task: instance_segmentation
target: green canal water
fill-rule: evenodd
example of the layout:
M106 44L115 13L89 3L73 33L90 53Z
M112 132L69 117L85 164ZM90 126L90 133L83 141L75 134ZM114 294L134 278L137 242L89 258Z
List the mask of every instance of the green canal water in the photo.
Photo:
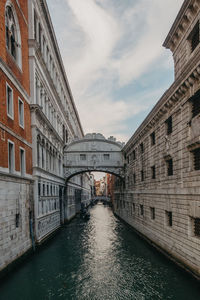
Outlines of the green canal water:
M86 299L95 300L122 299L126 300L130 299L143 300L171 299L182 300L196 300L200 299L200 287L199 283L169 261L134 233L131 228L120 222L113 214L110 208L98 204L90 210L91 216L89 221L85 222L78 217L69 224L62 228L58 235L45 245L25 262L15 271L6 278L0 285L0 300L26 300L67 299L82 300Z

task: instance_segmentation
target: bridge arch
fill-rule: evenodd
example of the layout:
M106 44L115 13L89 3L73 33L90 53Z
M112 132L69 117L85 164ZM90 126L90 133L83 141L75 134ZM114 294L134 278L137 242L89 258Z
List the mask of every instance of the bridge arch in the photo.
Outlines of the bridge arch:
M102 134L98 133L94 133L90 134L86 134L82 139L76 139L65 148L64 153L64 174L67 181L72 177L78 174L86 172L96 171L101 172L110 173L122 178L124 177L124 159L123 155L122 150L124 144L119 142L113 137L106 139Z

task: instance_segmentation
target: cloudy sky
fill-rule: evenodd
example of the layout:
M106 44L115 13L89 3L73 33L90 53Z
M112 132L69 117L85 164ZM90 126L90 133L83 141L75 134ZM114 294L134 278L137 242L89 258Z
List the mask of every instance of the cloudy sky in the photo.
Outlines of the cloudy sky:
M58 42L72 91L85 133L90 132L100 132L106 136L114 135L119 140L126 142L131 136L157 101L173 81L173 62L171 52L161 46L184 0L54 0L47 0Z

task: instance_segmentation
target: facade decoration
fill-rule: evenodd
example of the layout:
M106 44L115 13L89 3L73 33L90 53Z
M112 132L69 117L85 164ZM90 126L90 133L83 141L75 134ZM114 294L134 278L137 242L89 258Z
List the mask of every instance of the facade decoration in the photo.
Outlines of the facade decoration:
M65 72L47 6L46 1L41 2L42 1L29 1L29 57L31 84L31 113L33 144L33 163L34 189L35 217L35 224L36 240L40 242L59 227L64 221L69 219L75 215L80 205L79 202L85 198L84 193L87 192L88 202L90 197L90 182L87 174L77 176L68 182L67 187L63 171L63 152L65 147L73 140L77 137L82 138L83 132L79 118Z
M64 172L66 179L68 179L76 174L85 172L96 171L100 171L108 173L112 173L118 176L123 177L124 165L124 160L122 152L123 144L117 141L112 137L106 139L102 134L98 133L93 133L91 134L87 134L81 139L77 139L71 143L65 148L64 153Z

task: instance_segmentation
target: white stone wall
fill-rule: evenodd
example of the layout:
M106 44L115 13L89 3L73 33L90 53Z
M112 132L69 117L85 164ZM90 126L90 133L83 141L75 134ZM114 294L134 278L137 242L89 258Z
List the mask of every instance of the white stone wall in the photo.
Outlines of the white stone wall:
M187 11L192 9L192 3L197 1L186 0L180 15L180 20L176 19L165 45L172 50L176 60L179 55L180 63L176 62L176 77L175 81L158 102L125 146L123 150L126 157L126 168L125 187L118 182L118 191L115 195L115 202L114 209L117 214L141 233L198 276L200 276L200 235L195 230L194 221L200 219L200 170L195 170L193 150L200 149L200 113L193 117L192 112L192 105L190 99L200 88L200 65L199 44L193 52L186 55L188 39L188 34L192 31L193 27L200 18L200 7L198 3L190 15ZM190 17L189 18L179 36L175 34L186 15ZM172 132L168 133L166 120L172 116ZM173 174L168 174L168 162L171 158L173 162ZM155 144L151 142L153 131L155 135ZM153 167L155 171L155 178L153 178ZM141 147L142 143L144 148L142 154ZM156 215L153 219L153 210Z
M23 254L29 249L31 248L30 227L29 224L29 210L31 210L30 200L32 196L32 189L30 183L21 179L18 179L1 175L0 182L0 271L4 268L10 263ZM18 228L16 225L16 214L19 214L19 221Z

